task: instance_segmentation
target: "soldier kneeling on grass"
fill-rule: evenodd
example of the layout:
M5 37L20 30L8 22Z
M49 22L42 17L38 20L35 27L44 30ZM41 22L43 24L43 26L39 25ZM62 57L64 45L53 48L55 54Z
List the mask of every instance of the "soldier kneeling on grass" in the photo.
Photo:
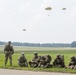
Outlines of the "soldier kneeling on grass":
M49 55L44 55L46 56L41 56L40 63L39 61L38 67L47 68L51 68L52 66L50 63L52 59L53 58Z
M29 62L30 67L36 68L37 66L38 68L38 62L39 64L40 55L39 57L37 52L34 52L34 58L30 61Z
M27 60L24 54L24 52L22 52L20 57L18 58L18 62L17 60L19 66L22 67L27 67L28 65Z
M53 63L53 66L56 67L62 68L66 68L64 61L64 55L61 55L59 53Z
M74 55L73 57L72 55L71 60L69 64L69 68L74 69L76 69L76 57Z

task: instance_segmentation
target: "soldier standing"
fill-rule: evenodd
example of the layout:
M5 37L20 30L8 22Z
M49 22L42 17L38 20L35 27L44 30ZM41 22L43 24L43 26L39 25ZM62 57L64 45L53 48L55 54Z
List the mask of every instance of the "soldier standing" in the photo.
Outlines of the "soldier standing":
M18 59L18 63L20 67L24 67L22 66L27 67L28 65L27 60L24 54L24 52L22 52L20 57Z
M10 66L12 66L12 54L14 54L14 50L12 45L11 42L10 40L5 46L4 48L5 58L5 67L6 65L9 57L10 62Z

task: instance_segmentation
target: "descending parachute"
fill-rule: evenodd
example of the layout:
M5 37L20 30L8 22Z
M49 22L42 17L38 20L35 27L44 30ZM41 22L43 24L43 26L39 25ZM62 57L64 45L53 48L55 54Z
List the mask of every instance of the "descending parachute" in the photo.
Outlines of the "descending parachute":
M50 7L46 7L45 10L52 10L52 8Z
M26 31L26 29L23 29L23 31Z
M52 10L52 8L50 7L46 7L45 10L48 11ZM51 13L48 13L48 17L49 15Z
M66 10L66 8L62 8L62 10Z

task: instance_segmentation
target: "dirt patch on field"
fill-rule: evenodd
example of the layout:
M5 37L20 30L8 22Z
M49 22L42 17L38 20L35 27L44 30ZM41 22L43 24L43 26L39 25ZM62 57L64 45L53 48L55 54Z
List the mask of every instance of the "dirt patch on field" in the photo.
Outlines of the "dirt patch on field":
M76 75L74 74L63 73L59 73L49 72L43 72L35 71L37 72L33 71L29 71L17 70L4 69L0 69L0 75Z

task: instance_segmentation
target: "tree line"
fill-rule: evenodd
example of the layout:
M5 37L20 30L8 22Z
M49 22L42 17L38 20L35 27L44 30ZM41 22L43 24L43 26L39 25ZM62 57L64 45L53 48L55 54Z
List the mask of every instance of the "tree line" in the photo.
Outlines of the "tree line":
M41 43L43 44L37 43L30 43L24 42L26 43L18 42L13 42L11 43L15 46L27 46L40 47L76 47L76 41L71 42L73 43ZM6 42L0 41L0 45L5 45Z

